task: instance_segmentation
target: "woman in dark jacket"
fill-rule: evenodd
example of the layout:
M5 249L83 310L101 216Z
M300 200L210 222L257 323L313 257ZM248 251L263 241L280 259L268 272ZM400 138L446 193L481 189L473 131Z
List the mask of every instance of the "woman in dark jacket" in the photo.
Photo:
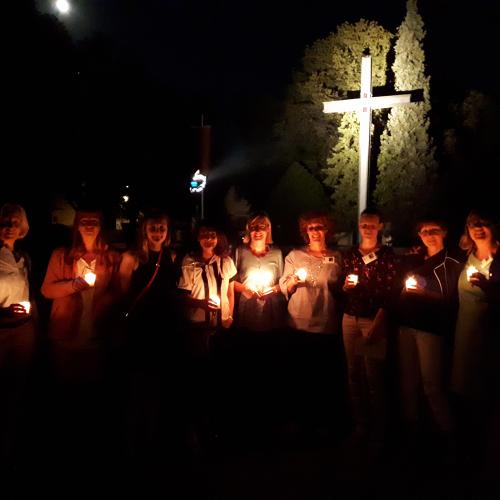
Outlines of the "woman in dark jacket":
M423 391L430 407L433 419L444 436L450 439L454 432L454 425L444 387L443 367L444 363L445 340L453 331L457 307L457 284L459 275L463 265L460 261L450 255L443 243L447 232L445 224L439 219L427 218L419 221L416 229L424 246L414 254L407 256L407 271L405 277L406 281L397 308L400 327L399 334L399 348L401 369L402 395L405 418L411 431L417 429L419 411L418 404L419 386L423 385Z

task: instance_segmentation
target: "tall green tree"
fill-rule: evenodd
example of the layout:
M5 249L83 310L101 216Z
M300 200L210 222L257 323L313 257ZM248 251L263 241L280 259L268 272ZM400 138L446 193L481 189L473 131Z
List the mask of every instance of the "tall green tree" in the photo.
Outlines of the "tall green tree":
M362 19L355 23L343 23L331 34L306 48L300 69L294 73L284 108L283 118L276 128L278 146L275 160L285 166L297 162L322 182L333 202L339 229L345 229L355 221L357 197L358 145L358 133L359 127L355 113L324 115L322 102L349 97L349 91L359 91L361 57L368 51L372 57L374 86L386 85L387 55L391 46L392 34L375 22Z
M398 29L395 47L395 59L392 66L395 90L400 91L422 90L423 97L421 101L407 105L393 107L389 114L386 129L381 137L380 152L377 163L378 173L374 197L380 208L384 210L392 222L395 236L408 233L408 225L412 223L415 216L430 209L433 202L437 165L434 155L436 151L429 133L429 114L431 110L430 95L430 79L425 73L425 56L423 48L423 41L425 34L423 21L418 12L416 0L408 0L406 17Z

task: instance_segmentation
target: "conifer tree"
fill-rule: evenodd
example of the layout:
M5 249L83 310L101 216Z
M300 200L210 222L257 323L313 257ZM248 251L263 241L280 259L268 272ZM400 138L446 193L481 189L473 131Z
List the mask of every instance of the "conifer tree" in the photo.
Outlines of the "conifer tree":
M390 109L386 128L381 138L380 151L377 163L378 173L374 197L378 205L392 221L395 235L408 233L408 225L412 223L414 218L423 212L428 211L432 202L437 164L434 158L435 147L429 134L430 92L429 78L425 73L425 56L423 48L423 41L425 34L423 21L418 12L416 0L408 0L406 17L398 29L395 47L395 58L393 67L395 91L423 90L423 97L421 101L402 106L396 106Z

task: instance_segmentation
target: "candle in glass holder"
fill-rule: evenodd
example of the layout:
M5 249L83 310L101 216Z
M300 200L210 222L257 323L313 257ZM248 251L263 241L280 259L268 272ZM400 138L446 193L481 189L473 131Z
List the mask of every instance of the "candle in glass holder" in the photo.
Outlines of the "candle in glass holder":
M411 276L406 280L405 285L407 290L416 290L417 288L417 283L416 279L412 276Z
M479 272L477 268L475 266L471 265L466 270L467 279L469 282L472 276L472 275Z
M90 271L89 271L85 273L83 277L86 282L92 287L95 285L96 278L96 274Z
M358 284L359 276L355 274L349 274L347 277L349 284L354 285L354 286Z
M300 268L295 271L295 274L300 281L306 281L307 275L308 274L306 269L304 268Z
M30 313L31 305L29 301L21 301L23 302L19 302L19 305L23 306L26 312L26 314L28 314Z

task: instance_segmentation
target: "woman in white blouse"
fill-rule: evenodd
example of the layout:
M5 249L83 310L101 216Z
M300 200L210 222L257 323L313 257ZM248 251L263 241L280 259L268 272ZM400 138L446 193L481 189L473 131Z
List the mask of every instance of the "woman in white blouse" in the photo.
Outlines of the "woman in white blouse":
M227 240L224 234L216 228L214 224L202 222L197 232L198 247L195 251L185 256L182 263L182 272L178 287L184 298L186 315L189 325L185 332L187 352L185 373L188 386L185 390L186 396L186 407L188 414L189 434L190 446L199 447L202 441L213 429L214 419L219 407L216 402L220 394L220 387L215 378L214 366L211 362L212 354L212 340L219 327L226 329L232 325L234 305L234 280L236 269L233 260L229 257Z
M24 391L30 366L33 358L35 341L35 332L33 320L34 303L30 302L29 272L30 266L28 256L16 248L17 242L28 234L29 227L25 211L20 205L6 204L0 209L0 392L3 404L0 414L0 459L9 460L14 442L21 410Z

